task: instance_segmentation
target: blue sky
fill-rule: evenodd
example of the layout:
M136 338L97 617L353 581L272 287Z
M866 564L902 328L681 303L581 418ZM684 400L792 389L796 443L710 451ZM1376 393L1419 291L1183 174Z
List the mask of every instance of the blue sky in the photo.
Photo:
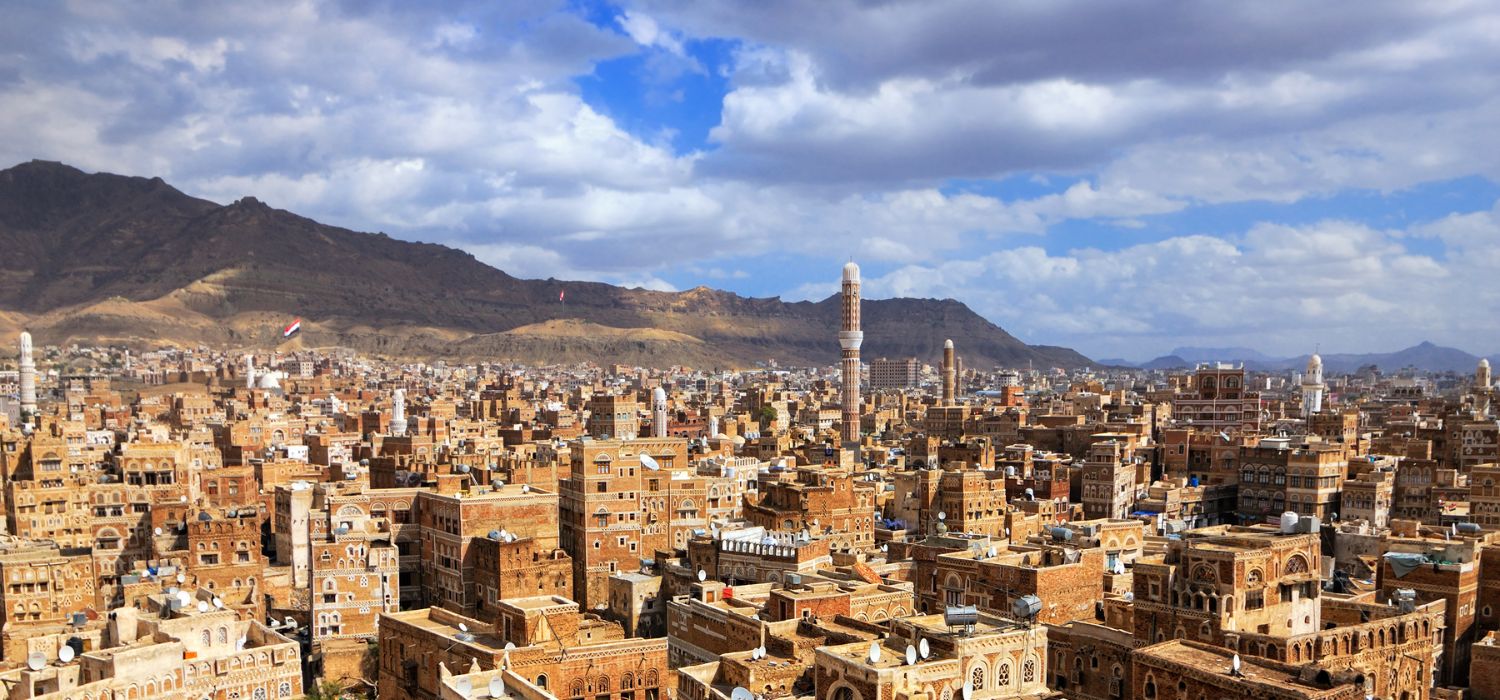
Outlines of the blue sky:
M1428 340L1486 354L1500 345L1500 12L1487 2L1254 3L919 0L885 2L672 0L405 3L298 1L267 7L205 8L196 2L75 2L11 7L1 33L0 166L40 157L89 169L161 177L192 194L224 202L248 195L332 224L458 246L511 273L670 289L707 285L754 296L815 299L833 292L844 259L861 261L869 296L955 297L1027 341L1072 346L1094 357L1152 358L1179 345L1246 345L1271 353L1385 351Z

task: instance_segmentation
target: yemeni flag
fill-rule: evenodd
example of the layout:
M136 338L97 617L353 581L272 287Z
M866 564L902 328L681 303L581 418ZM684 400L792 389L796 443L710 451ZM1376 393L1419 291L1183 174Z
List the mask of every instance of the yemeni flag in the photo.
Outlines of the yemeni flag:
M289 338L301 330L302 321L299 317L283 329L283 338Z
M559 302L563 304L565 297L565 290L560 290L559 295Z

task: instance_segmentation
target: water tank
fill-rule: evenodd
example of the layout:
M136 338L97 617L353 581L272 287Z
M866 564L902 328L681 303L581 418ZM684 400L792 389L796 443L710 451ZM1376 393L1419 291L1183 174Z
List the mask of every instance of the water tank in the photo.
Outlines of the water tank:
M1280 517L1280 532L1284 534L1292 534L1296 532L1299 521L1299 516L1296 512L1286 511Z
M1482 531L1482 527L1478 523L1466 522L1464 523L1458 523L1457 526L1458 531L1466 533L1478 533Z
M946 606L944 616L945 624L949 627L971 627L978 623L978 611L976 606Z
M1034 620L1039 613L1042 607L1042 602L1040 598L1034 595L1025 595L1013 602L1011 610L1015 617L1027 620Z
M1320 519L1314 515L1302 516L1299 521L1298 532L1317 534L1320 530Z
M1064 527L1052 527L1050 529L1050 533L1054 541L1064 542L1069 541L1072 539L1074 533L1071 529Z

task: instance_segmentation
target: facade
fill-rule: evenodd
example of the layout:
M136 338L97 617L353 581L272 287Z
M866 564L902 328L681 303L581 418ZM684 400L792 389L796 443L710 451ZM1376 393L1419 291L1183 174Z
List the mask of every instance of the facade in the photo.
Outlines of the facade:
M910 358L894 360L883 358L878 358L870 362L870 388L875 390L894 389L907 389L919 387L921 380L921 363L915 358Z

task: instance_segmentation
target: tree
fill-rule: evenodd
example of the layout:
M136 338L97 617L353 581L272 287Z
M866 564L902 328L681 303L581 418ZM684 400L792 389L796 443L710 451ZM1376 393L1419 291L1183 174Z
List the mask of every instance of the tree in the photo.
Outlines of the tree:
M330 680L322 680L313 684L307 691L305 695L307 700L340 700L344 694L344 690L338 682Z
M764 405L760 412L760 420L763 426L769 426L775 423L778 418L778 413L775 407L770 405Z

